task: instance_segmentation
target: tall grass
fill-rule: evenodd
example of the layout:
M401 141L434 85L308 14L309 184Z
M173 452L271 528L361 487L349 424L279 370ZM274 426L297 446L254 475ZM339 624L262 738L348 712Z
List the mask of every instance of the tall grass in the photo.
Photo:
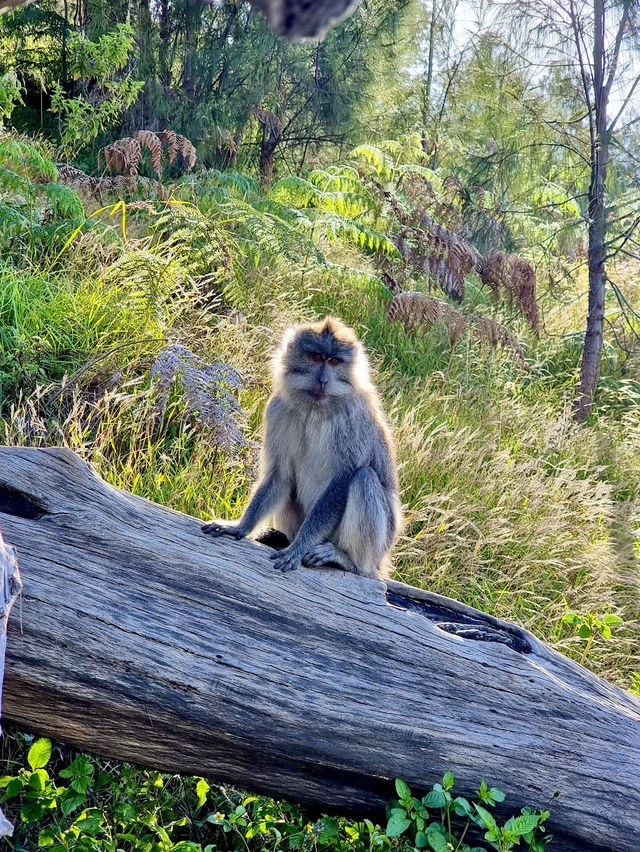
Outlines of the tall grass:
M269 388L268 357L286 323L331 312L354 325L367 345L397 438L402 492L409 524L395 554L397 578L446 594L523 625L572 656L579 657L582 643L561 625L565 608L621 615L624 621L611 641L595 643L587 664L623 687L640 667L640 412L625 392L617 362L604 370L614 381L593 422L577 428L571 420L570 405L579 351L571 318L550 298L543 305L548 336L538 343L528 338L522 324L503 316L526 340L532 369L526 373L504 353L462 340L452 355L442 328L414 338L385 318L389 293L373 275L368 260L342 245L322 247L334 264L315 264L308 254L286 264L272 264L267 254L241 253L208 275L206 260L207 220L198 219L194 255L190 255L189 230L184 225L179 242L167 230L129 238L114 257L70 251L52 273L37 267L19 270L0 265L0 437L6 444L64 444L85 457L111 483L200 517L237 515L255 475L256 449L224 453L186 410L178 388L160 419L148 373L153 357L167 340L179 340L206 360L221 359L238 367L245 381L239 398L248 415L248 432L256 439ZM469 286L468 297L474 310L493 312L487 293Z

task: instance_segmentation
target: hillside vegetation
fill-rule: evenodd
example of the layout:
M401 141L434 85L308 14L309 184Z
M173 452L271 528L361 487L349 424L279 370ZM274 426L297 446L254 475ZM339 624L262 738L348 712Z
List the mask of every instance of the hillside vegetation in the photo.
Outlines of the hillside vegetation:
M207 10L196 2L193 20L164 2L145 42L148 5L141 4L134 23L91 0L82 27L47 1L0 19L0 284L0 441L6 445L69 446L111 484L203 519L239 516L256 475L261 419L270 391L269 358L287 324L333 313L354 327L365 344L397 442L400 483L408 523L393 555L394 578L440 593L524 626L556 648L624 689L640 692L640 319L640 261L636 255L638 167L619 153L633 148L634 132L620 141L607 196L613 247L607 259L604 348L595 402L585 423L574 421L590 283L585 236L588 136L572 78L550 63L544 79L530 74L493 33L479 33L456 55L453 13L431 21L430 43L454 45L424 67L425 23L412 3L368 3L321 45L282 45L240 4ZM3 807L18 826L9 848L139 852L288 849L356 850L472 848L399 813L412 797L400 783L388 826L314 816L292 804L92 758L14 730L2 739ZM442 827L454 812L450 778L434 779L433 810ZM539 818L522 814L523 847L538 852L545 846L531 834ZM486 809L502 799L489 777L476 796ZM473 848L510 850L516 841L494 835ZM170 17L175 16L175 45L168 43ZM558 125L569 128L561 143L554 134Z

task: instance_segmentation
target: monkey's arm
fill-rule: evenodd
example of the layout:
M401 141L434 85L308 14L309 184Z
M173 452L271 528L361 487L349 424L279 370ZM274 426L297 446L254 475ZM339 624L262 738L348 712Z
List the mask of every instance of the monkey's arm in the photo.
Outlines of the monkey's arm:
M293 570L299 567L302 563L306 554L317 545L324 544L337 527L343 515L347 502L352 475L343 474L332 481L306 517L297 535L291 545L285 549L269 556L275 563L275 567L283 571Z
M287 484L283 477L276 471L272 471L257 487L242 517L237 522L213 521L202 526L202 531L213 536L229 535L239 539L246 537L259 523L272 513L288 494Z

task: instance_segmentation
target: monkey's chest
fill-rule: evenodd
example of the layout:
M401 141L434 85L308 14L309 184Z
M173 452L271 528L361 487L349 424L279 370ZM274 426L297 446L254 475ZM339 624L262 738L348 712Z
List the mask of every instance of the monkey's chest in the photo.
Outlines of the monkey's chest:
M296 497L306 515L325 491L336 474L337 447L333 431L327 423L311 421L300 430L297 441L291 443L288 449L289 465Z

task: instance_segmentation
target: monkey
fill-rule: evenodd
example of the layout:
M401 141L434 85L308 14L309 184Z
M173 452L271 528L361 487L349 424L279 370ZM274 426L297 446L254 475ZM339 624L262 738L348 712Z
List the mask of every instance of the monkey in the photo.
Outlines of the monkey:
M261 455L259 479L241 519L235 522L216 520L203 525L202 531L213 536L228 535L240 539L249 535L260 522L270 517L275 528L286 536L287 546L269 555L278 570L289 571L304 565L311 568L332 567L380 580L388 574L388 556L399 532L402 517L393 441L375 386L371 382L368 358L354 331L337 318L328 317L317 322L292 326L285 333L272 361L273 391L266 408L264 420L265 434Z

